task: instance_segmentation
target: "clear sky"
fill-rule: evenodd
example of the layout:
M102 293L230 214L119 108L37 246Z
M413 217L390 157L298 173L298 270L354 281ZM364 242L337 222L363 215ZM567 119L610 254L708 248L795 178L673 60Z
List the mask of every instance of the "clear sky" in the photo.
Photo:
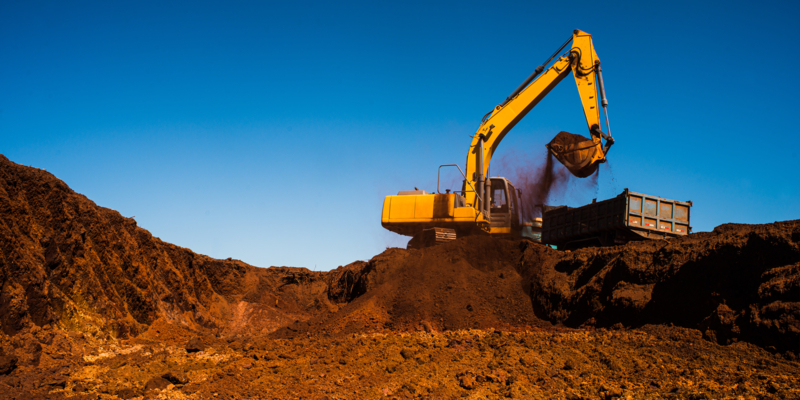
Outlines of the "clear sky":
M800 82L792 73L800 64L796 32L800 3L791 1L527 2L331 2L0 1L0 152L15 162L46 169L101 206L118 210L161 239L218 258L232 257L262 267L285 265L325 270L376 255L389 246L404 246L407 239L384 230L379 223L383 197L415 186L433 191L439 164L464 163L469 143L481 117L508 94L577 29L591 33L603 65L613 137L617 140L595 188L576 183L573 191L552 202L580 205L594 197L611 198L626 188L668 198L693 201L693 230L705 231L725 222L762 223L800 218L800 189L796 100ZM545 145L559 130L588 134L573 80L569 77L535 108L500 144L491 174L512 176L517 167L541 163Z

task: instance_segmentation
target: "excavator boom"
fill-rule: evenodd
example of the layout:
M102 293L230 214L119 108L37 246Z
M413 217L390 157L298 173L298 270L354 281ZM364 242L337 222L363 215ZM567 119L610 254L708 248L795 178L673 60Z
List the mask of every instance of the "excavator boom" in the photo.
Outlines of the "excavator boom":
M516 90L502 103L485 116L471 143L467 158L466 177L471 180L478 192L465 190L466 201L486 214L489 209L488 191L486 187L486 178L492 157L499 144L509 131L556 86L571 73L574 77L578 90L591 139L582 141L568 140L572 138L562 138L548 145L549 151L576 176L583 177L590 175L597 167L598 163L605 162L605 155L614 139L600 131L600 120L598 94L598 82L602 83L600 72L600 61L594 49L591 35L576 29L572 37L565 45L572 41L572 46L569 52L556 60L546 71L544 67L550 60L541 66ZM600 90L603 100L603 106L607 105L604 90ZM607 147L603 149L602 142L603 137L607 140Z

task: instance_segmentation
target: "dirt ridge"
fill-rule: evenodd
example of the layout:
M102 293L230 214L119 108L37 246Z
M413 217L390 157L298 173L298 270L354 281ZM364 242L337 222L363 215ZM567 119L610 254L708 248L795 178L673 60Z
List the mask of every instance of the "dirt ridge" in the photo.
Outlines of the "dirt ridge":
M162 241L137 225L134 219L121 216L117 211L98 206L86 197L71 190L65 183L46 171L16 164L0 156L0 315L0 328L8 335L33 326L57 326L64 329L123 337L143 332L155 320L160 318L196 329L231 331L268 331L328 309L324 273L298 268L257 268L235 259L217 260Z

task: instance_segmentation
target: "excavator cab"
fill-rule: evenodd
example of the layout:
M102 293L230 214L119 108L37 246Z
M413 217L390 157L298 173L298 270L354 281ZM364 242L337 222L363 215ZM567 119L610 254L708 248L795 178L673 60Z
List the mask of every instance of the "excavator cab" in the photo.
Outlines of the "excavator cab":
M506 178L500 177L491 177L491 183L490 204L491 208L490 213L490 231L494 234L511 234L520 232L520 223L519 200L516 189Z

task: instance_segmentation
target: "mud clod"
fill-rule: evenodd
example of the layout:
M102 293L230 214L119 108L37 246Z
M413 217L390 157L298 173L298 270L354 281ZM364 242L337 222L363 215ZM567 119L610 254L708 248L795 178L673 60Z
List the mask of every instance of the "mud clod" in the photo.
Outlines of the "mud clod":
M179 372L168 372L160 376L164 379L175 385L179 385L188 384L189 380L185 373ZM246 365L251 365L250 363Z
M18 360L18 358L12 355L0 355L0 375L7 375L16 369Z
M156 376L147 381L145 385L145 390L149 390L164 389L172 383L161 376Z
M199 337L194 337L187 343L185 349L187 353L194 353L206 350L207 346L203 338Z

